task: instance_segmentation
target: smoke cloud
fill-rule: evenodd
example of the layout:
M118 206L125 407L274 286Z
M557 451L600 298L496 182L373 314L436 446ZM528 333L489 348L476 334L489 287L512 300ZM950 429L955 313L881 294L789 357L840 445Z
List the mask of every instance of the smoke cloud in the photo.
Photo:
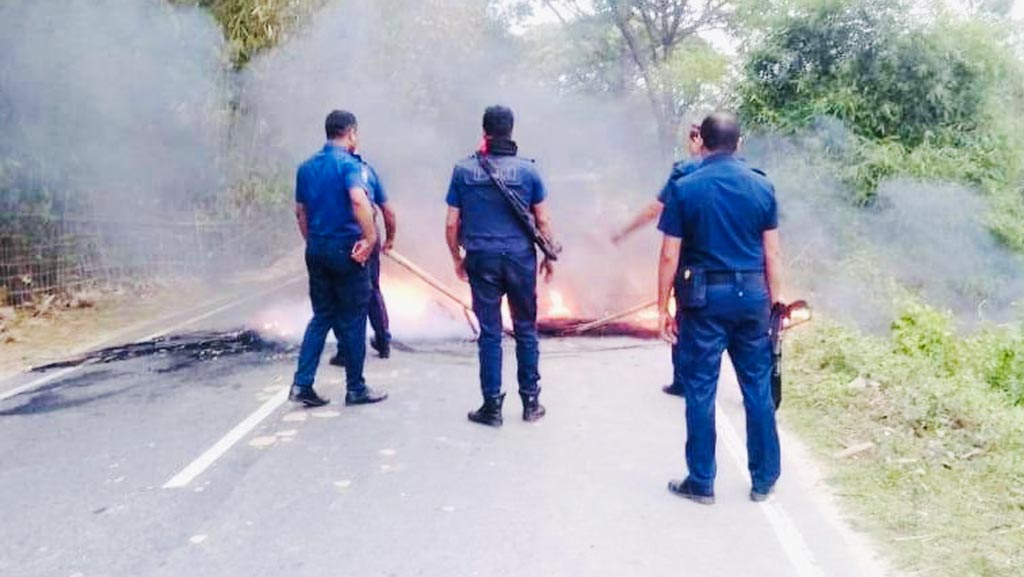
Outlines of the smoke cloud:
M855 208L845 187L835 179L817 137L794 139L761 137L753 139L746 148L752 162L766 170L775 184L780 207L780 229L794 287L789 297L807 297L818 309L871 330L885 330L898 311L899 301L910 294L954 313L967 329L983 321L1005 322L1013 317L1015 303L1024 293L1024 264L1020 256L999 245L984 223L989 206L977 193L958 185L896 179L881 184L877 200L870 208Z
M516 111L516 136L522 155L536 158L548 183L556 230L566 249L555 284L577 316L596 316L654 298L658 237L652 227L620 247L610 245L610 234L656 194L670 171L658 152L656 131L646 102L639 98L603 98L563 93L536 62L522 61L523 39L494 32L483 2L354 0L327 3L304 29L281 46L257 57L243 72L231 72L218 26L203 9L172 6L164 0L7 0L0 7L0 157L16 159L19 187L63 190L63 202L121 221L171 218L217 196L238 179L254 177L290 184L296 165L323 145L322 119L333 108L349 109L359 116L363 154L379 169L401 218L397 248L454 286L442 233L445 194L453 163L476 149L486 105L503 103ZM1021 260L998 246L981 221L985 201L962 187L903 181L884 183L877 208L856 209L821 158L821 146L804 140L753 138L745 149L751 164L764 169L778 188L785 246L795 286L790 297L806 297L819 309L869 327L887 326L899 284L970 321L1005 318L1024 287ZM282 190L282 212L290 205L290 190ZM280 231L299 246L299 236L290 229ZM462 325L456 313L448 326Z
M56 201L115 220L150 219L191 208L195 200L214 194L221 181L216 161L221 143L226 98L222 42L219 30L206 12L194 8L174 7L162 0L47 0L8 0L0 5L0 130L4 135L0 154L17 160L17 176L23 188L59 190Z

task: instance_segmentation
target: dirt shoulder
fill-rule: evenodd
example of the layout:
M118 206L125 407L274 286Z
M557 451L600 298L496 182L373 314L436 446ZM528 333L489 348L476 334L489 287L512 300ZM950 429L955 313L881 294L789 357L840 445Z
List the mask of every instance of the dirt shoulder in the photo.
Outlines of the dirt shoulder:
M156 321L181 310L183 302L198 304L216 298L212 291L196 281L177 280L177 281L106 291L94 290L70 297L52 299L47 306L4 309L0 339L0 379L22 372L31 367L63 359L85 351L117 338L120 334Z

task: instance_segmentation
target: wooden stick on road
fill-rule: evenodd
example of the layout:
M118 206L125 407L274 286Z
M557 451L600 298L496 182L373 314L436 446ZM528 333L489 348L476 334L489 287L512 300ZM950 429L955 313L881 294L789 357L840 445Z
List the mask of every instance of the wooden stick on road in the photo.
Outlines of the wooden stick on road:
M457 294L448 286L396 251L392 250L384 254L394 262L414 275L430 286L456 303L462 308L466 315L466 319L474 333L479 334L476 323L476 319L473 313L472 305Z
M646 302L622 311L607 315L594 321L583 324L566 331L566 334L582 334L596 329L621 319L632 316L652 307L657 306L657 300Z

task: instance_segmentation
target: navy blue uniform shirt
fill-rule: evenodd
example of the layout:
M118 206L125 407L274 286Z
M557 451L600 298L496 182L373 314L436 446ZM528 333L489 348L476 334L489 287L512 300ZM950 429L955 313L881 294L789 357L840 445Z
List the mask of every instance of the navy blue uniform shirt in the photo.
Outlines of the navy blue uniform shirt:
M659 229L667 235L683 239L683 265L703 268L712 271L758 271L764 269L763 233L778 227L777 210L774 188L765 176L729 154L717 154L705 159L698 170L675 182L659 224Z
M472 156L455 164L446 200L448 205L461 210L460 242L467 252L525 252L533 249L533 242L527 235L508 202L480 166L476 158ZM533 161L515 156L491 155L490 159L510 190L520 198L526 205L531 207L544 201L547 194L546 189Z
M362 177L368 188L368 192L371 202L379 207L388 201L387 193L382 181L374 168L358 153L351 153L352 157L356 159L362 166Z
M701 165L703 159L697 158L681 160L673 164L670 175L668 179L658 195L657 200L663 204L666 204L674 186L674 182L696 171Z
M363 177L362 164L345 149L327 143L322 150L301 164L297 172L295 198L296 202L304 205L307 217L308 233L311 238L351 240L357 240L362 237L362 231L355 217L349 192L353 188L369 189Z

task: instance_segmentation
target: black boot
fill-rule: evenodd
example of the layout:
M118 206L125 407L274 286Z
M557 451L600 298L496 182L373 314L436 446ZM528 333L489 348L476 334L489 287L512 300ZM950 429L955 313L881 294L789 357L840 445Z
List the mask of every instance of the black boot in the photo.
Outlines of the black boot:
M523 406L523 420L529 422L534 422L545 416L546 410L544 406L539 403L539 398L540 388L536 392L531 394L520 393Z
M300 403L307 407L320 407L328 404L329 400L321 397L314 391L312 387L304 387L292 386L289 396L289 401Z
M387 399L389 395L385 392L376 390L366 385L362 391L357 393L347 392L345 402L346 406L373 404L381 402Z
M685 398L685 393L681 385L673 384L663 386L662 391L667 394L680 397Z
M329 364L333 366L346 367L345 360L340 352L339 352L329 359Z
M501 393L498 397L485 398L482 407L475 412L471 412L467 415L469 420L476 423L494 427L501 427L503 423L502 410L502 406L505 395Z

